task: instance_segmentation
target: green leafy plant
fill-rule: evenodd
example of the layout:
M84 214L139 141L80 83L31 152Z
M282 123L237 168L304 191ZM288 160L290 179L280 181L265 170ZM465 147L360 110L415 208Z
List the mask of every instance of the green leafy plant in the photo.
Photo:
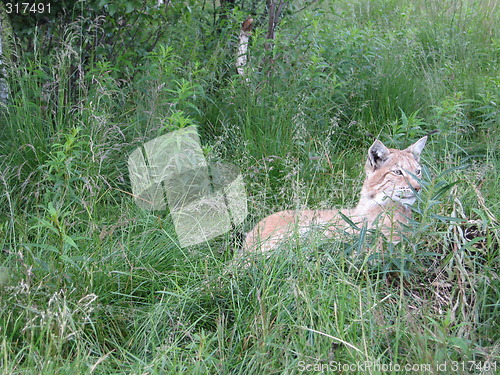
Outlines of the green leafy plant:
M4 373L68 374L81 373L297 373L310 364L325 372L324 364L373 362L383 365L426 365L426 373L440 373L437 364L472 361L490 365L498 361L500 297L498 215L499 145L498 118L498 9L485 0L404 1L388 0L288 1L276 28L272 49L267 39L269 14L265 1L175 2L103 0L99 2L65 0L52 3L55 14L10 15L16 39L12 61L7 66L11 98L0 114L0 367ZM357 200L371 133L396 148L434 130L422 155L422 188L407 235L398 245L383 244L381 253L377 249L378 234L364 230L341 242L317 236L283 245L279 252L253 257L246 267L235 267L232 261L245 232L264 216L283 209L350 207ZM237 164L245 177L250 217L241 229L188 248L180 248L168 213L144 211L135 204L126 170L128 154L151 139L195 124L208 157ZM235 62L240 25L249 14L254 18L246 77L237 75ZM482 373L494 374L491 366Z

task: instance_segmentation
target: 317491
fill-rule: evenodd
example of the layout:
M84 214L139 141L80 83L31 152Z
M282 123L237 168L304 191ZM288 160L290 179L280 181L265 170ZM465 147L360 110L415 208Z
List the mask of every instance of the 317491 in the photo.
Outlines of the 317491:
M16 14L22 14L29 15L27 14L46 13L51 13L51 3L41 3L19 2L14 3L10 2L5 3L6 11L9 14L13 13Z

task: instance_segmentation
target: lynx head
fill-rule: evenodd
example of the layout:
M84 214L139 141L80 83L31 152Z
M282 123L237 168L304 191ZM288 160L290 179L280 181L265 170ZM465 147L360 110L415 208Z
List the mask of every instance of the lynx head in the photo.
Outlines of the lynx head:
M368 150L368 157L365 168L366 173L366 177L361 194L361 198L374 200L378 205L384 205L390 202L399 202L406 205L411 205L415 203L416 199L415 195L421 188L417 180L421 177L421 168L419 163L420 155L426 143L427 137L424 137L419 140L404 150L392 149L388 148L377 139Z

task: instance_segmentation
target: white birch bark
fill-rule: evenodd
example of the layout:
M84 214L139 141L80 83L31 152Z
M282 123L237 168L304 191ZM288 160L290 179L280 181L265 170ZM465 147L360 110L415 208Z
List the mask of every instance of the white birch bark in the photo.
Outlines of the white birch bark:
M6 105L8 101L9 95L9 89L8 84L6 78L5 57L3 54L5 50L4 44L5 44L7 40L6 35L7 35L6 30L8 29L5 24L6 23L7 15L5 9L2 4L0 7L0 104Z
M248 46L251 28L252 28L253 18L249 17L243 22L239 36L238 51L236 63L237 73L243 77L246 75L245 68L247 64L248 58Z

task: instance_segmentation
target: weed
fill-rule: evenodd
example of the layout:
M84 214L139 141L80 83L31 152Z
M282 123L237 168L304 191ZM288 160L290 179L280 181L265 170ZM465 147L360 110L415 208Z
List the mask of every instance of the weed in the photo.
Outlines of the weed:
M250 39L246 80L237 75L233 65L238 26L246 16L246 7L219 15L217 3L189 1L144 13L137 2L105 3L121 23L102 23L110 12L90 15L81 1L75 11L83 16L69 25L59 25L50 36L41 28L31 35L31 51L18 50L10 66L11 102L3 109L0 136L0 362L1 373L293 373L309 368L327 371L329 364L429 365L429 373L439 373L438 364L476 362L491 366L482 373L490 373L499 356L499 315L498 152L498 10L487 0L403 1L343 1L290 4L277 28L272 52L265 49L264 2L253 2L256 26ZM370 132L395 149L435 130L422 156L423 169L422 190L405 238L397 245L383 243L381 251L373 250L381 235L359 227L359 234L335 242L313 234L307 241L291 241L272 254L252 258L246 268L230 262L237 251L233 233L189 248L180 247L169 212L145 212L134 204L126 171L127 155L156 136L197 124L206 158L237 163L245 177L250 215L241 232L269 213L284 209L351 207L358 197Z

